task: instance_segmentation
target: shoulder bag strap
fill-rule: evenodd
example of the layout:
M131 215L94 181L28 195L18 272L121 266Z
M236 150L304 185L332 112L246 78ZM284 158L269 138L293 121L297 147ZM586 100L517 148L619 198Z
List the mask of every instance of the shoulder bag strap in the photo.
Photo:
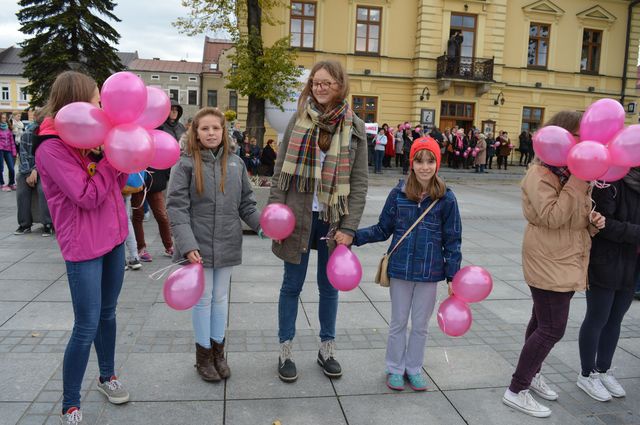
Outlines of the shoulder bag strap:
M429 206L412 225L404 234L388 254L389 257L403 241L406 237L415 227L428 213L435 205L438 201L438 199L435 199Z

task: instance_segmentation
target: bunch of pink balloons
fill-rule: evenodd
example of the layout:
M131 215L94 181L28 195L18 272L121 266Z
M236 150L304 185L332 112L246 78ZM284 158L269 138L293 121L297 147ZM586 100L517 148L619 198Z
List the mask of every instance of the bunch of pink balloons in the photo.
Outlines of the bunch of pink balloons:
M472 315L468 303L473 303L482 301L489 295L493 287L493 281L489 272L483 268L478 266L468 266L459 270L454 277L451 285L453 294L440 304L437 315L438 324L441 330L447 335L456 337L464 335L470 328L472 323Z
M363 272L361 264L357 256L345 245L342 244L337 246L328 261L327 266L327 276L332 286L340 291L349 291L355 289L359 284L361 280Z
M543 127L534 134L533 139L534 152L546 163L555 166L568 166L572 174L583 180L588 181L596 180L610 182L618 180L626 175L631 167L640 166L640 125L631 125L624 128L625 111L622 105L617 101L612 99L600 99L588 107L582 117L579 128L581 142L577 143L572 134L563 128L555 126Z
M149 167L160 169L170 168L178 161L180 153L178 142L170 135L162 131L152 130L164 122L169 115L171 107L169 98L163 90L153 87L146 87L141 79L131 72L119 72L110 76L102 86L101 95L102 109L85 102L76 102L66 105L55 116L55 126L62 140L71 146L82 149L92 149L104 144L106 158L114 168L125 173L137 173Z
M165 302L172 308L178 310L185 310L193 307L199 300L202 296L205 288L204 279L204 272L202 264L196 263L194 264L189 264L178 269L169 275L164 283L163 292Z
M273 203L266 206L262 211L260 218L260 226L265 235L274 240L284 240L292 234L295 228L296 220L292 210L287 205L279 203Z

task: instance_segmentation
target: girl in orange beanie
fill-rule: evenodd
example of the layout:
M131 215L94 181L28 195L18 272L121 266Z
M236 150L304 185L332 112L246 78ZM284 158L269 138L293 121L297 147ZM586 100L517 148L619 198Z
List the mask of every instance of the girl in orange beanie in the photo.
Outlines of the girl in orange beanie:
M437 175L441 160L440 148L436 141L429 137L422 137L413 142L410 152L410 171L406 181L401 181L389 194L377 224L357 231L353 244L359 246L367 243L384 241L393 236L392 242L388 250L390 254L388 269L392 310L386 357L387 387L400 391L404 389L406 379L414 392L427 390L427 383L421 372L423 364L428 322L435 306L437 283L445 280L449 283L461 265L461 222L457 202L453 193ZM409 316L412 324L408 342L406 336Z

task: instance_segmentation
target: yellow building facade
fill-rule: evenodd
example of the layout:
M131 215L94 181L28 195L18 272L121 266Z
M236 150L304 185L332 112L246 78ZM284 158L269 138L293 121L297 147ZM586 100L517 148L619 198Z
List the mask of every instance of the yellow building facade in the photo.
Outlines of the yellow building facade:
M306 0L290 2L290 7L275 11L275 16L283 23L276 26L263 25L263 36L267 45L280 38L291 34L291 45L298 50L298 64L309 69L316 61L329 58L341 61L349 74L351 87L349 102L357 113L367 121L395 125L406 121L444 128L456 125L468 128L474 126L488 131L506 130L514 137L523 129L534 130L553 114L564 109L583 110L594 101L606 97L622 100L627 112L627 124L638 122L636 82L640 33L640 5L630 9L630 2L619 0L368 0ZM624 69L627 77L622 91Z

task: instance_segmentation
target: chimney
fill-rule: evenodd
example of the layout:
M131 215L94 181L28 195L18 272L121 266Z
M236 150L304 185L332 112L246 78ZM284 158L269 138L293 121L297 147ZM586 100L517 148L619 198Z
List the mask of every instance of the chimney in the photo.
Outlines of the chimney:
M154 57L153 60L155 60L159 61L161 59L158 57Z

